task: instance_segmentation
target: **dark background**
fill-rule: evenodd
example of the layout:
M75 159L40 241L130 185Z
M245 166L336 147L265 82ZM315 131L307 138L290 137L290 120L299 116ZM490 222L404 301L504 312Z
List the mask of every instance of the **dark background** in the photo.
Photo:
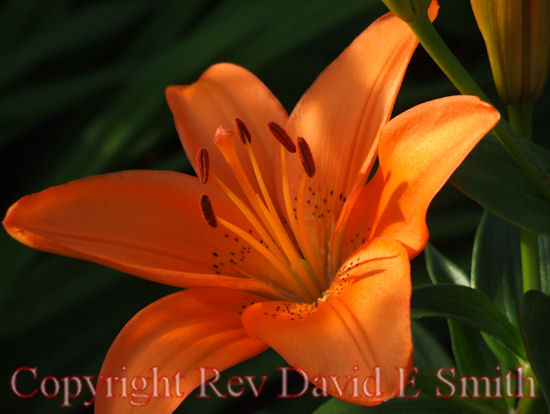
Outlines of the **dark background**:
M210 65L224 60L240 64L258 75L282 102L289 112L312 81L368 24L387 10L379 0L225 0L146 1L8 0L0 4L0 171L3 185L0 198L2 212L23 195L87 175L133 168L191 171L182 150L163 95L166 85L192 83ZM17 398L9 389L9 377L19 366L37 366L39 380L19 383L23 391L33 389L43 376L97 375L106 351L120 329L140 309L175 289L142 280L93 264L37 252L22 246L2 232L0 239L2 368L2 411L11 413L90 412L80 406L90 396L75 400L73 408L60 408L61 397L49 400L39 395L27 400ZM432 244L468 270L474 232L483 210L448 184L430 207L428 219ZM251 396L233 400L187 398L178 411L212 412L231 409L268 413L289 409L307 413L325 401L309 398L282 400L275 398L280 390L277 367L287 365L272 350L233 369L229 373L270 375L271 381L258 401ZM491 97L495 97L485 50L467 1L443 0L436 26L455 53ZM395 114L425 100L457 93L420 46L414 55L395 108ZM414 326L415 333L431 334L446 349L448 341L444 321L430 320ZM546 138L544 126L549 100L547 93L535 110L536 134L542 144ZM413 280L416 285L427 281L422 255L413 264Z

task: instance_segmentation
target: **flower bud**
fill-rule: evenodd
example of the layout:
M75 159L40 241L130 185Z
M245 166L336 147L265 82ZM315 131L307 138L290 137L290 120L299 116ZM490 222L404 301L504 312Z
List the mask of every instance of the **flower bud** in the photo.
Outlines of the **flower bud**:
M550 56L550 1L546 0L471 0L472 9L485 42L497 90L504 102L508 104L529 103L534 102L543 90L547 79Z
M419 16L426 15L431 2L431 0L383 0L384 3L393 14L405 22L409 22L415 20Z

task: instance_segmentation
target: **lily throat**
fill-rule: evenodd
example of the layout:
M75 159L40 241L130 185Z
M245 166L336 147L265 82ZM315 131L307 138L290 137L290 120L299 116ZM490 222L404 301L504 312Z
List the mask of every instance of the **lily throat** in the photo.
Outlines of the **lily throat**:
M296 144L282 126L274 122L267 123L265 132L280 143L279 171L271 172L279 182L276 191L269 187L268 175L261 168L252 145L253 139L245 123L237 117L234 124L240 139L237 143L233 131L220 126L216 131L214 143L222 155L238 185L238 190L215 173L216 166L211 164L211 158L205 147L196 151L196 170L200 180L204 184L211 181L224 192L249 221L251 228L245 229L233 223L222 211L218 212L206 194L201 195L200 206L204 219L209 226L222 228L245 242L272 265L275 270L271 276L260 280L278 290L286 299L294 301L311 302L321 298L329 286L334 272L329 260L329 249L334 223L331 213L334 209L333 192L322 196L312 181L317 170L309 145L303 137L297 137ZM334 201L342 203L346 200L341 196ZM239 152L236 145L244 145L244 150Z

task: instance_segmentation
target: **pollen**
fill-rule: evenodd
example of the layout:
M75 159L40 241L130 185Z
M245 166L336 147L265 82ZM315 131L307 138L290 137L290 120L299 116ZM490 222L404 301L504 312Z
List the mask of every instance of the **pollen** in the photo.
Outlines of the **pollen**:
M306 173L310 178L314 176L316 171L315 165L311 151L309 146L303 137L298 137L297 140L298 146L298 150L303 167Z
M204 148L198 149L196 154L197 170L199 178L202 184L206 184L208 180L209 174L209 156L208 151Z
M210 199L206 194L203 194L200 199L200 205L203 217L207 224L213 228L217 228L217 222Z
M309 179L315 174L315 165L310 148L303 138L297 138L298 146L281 125L275 122L267 122L264 132L274 137L280 145L280 177L285 205L280 206L272 189L272 182L265 180L265 165L256 155L252 141L251 131L241 118L235 118L234 127L240 139L235 141L233 131L220 126L216 131L214 142L223 157L240 188L234 188L229 186L225 177L218 176L209 164L209 153L203 148L197 152L197 167L199 178L205 185L209 177L227 196L248 221L248 225L244 227L222 211L216 214L209 198L205 195L201 196L200 202L202 214L207 224L215 229L218 225L226 230L225 237L238 243L244 243L247 255L253 249L273 267L273 271L268 275L258 276L261 280L282 291L283 295L291 299L310 302L318 298L328 285L324 255L324 251L311 241L304 221L310 218L309 206L315 205L314 211L320 210L315 192ZM290 187L286 158L297 152L305 172L292 177L299 187ZM232 255L226 259L231 264L236 264L242 258ZM216 262L216 272L221 270L220 264ZM308 206L308 215L304 210L304 206ZM304 191L307 185L308 190L307 197ZM291 197L291 190L296 193Z
M286 131L278 124L274 122L270 122L267 124L270 131L273 135L289 153L296 153L296 146Z
M242 120L236 117L235 122L235 123L239 132L243 144L250 143L251 143L251 135L248 129Z

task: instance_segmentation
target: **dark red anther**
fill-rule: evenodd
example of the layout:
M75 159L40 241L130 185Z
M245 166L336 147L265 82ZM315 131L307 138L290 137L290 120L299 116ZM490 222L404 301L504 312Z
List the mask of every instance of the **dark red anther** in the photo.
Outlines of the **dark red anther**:
M200 201L200 205L203 217L208 225L214 228L218 227L217 226L217 222L210 199L206 194L202 194Z
M248 129L242 120L236 117L235 122L238 130L243 144L250 143L251 143L251 135Z
M208 151L204 148L199 148L196 153L197 171L199 179L200 179L201 183L206 184L208 180L209 174L209 156Z
M278 124L274 122L270 122L267 124L270 131L273 135L281 144L285 149L291 153L296 153L296 146L286 131Z
M315 164L311 152L310 148L306 141L302 137L298 137L297 139L299 156L306 174L310 177L313 177L316 171Z

